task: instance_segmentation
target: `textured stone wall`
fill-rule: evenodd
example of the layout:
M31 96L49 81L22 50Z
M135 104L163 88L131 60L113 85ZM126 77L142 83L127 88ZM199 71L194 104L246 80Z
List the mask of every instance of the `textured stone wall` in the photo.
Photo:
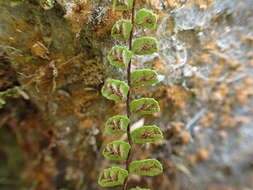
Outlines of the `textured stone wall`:
M11 189L58 190L65 188L69 190L97 190L101 189L97 184L98 171L110 164L101 155L101 150L105 144L113 138L103 135L103 125L107 118L116 114L124 114L125 110L124 104L116 104L103 98L100 91L105 79L111 77L123 80L126 78L124 71L116 69L109 65L106 59L107 51L117 43L110 36L110 31L114 22L120 18L128 18L129 13L122 14L114 11L109 0L92 1L86 0L37 0L0 0L0 135L1 139L0 152L2 164L11 160L16 167L1 167L4 172L0 174L0 189L7 190ZM252 146L253 128L252 115L253 75L253 0L137 0L137 7L148 7L159 15L159 24L154 31L136 31L134 35L138 37L143 33L158 38L160 52L152 55L135 57L133 61L133 69L142 68L151 68L157 70L163 79L159 85L155 87L134 89L133 97L156 97L161 105L161 113L152 116L136 117L134 125L156 124L162 128L166 140L155 145L135 146L135 159L143 159L151 156L160 160L165 168L164 174L153 178L131 176L131 185L145 184L152 189L167 190L214 190L218 189L243 190L253 189L252 179L253 155ZM10 180L12 171L15 175L15 180ZM13 149L17 157L9 153ZM1 138L9 134L11 138ZM127 139L124 135L120 139Z

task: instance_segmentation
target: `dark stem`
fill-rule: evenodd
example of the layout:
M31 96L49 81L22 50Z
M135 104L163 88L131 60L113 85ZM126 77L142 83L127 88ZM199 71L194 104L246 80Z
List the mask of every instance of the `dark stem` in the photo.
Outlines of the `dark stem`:
M131 120L130 104L131 86L131 67L132 61L130 60L127 70L127 80L129 87L129 92L127 96L126 106L127 108L127 117ZM133 144L132 139L130 134L131 130L130 131L131 126L131 122L130 122L127 128L127 135L128 141L131 146L131 148L128 154L128 156L126 162L126 169L128 172L129 168L129 165L131 161L132 156ZM131 15L131 20L133 28L132 29L129 40L129 49L131 52L132 48L132 45L134 29L135 10L135 0L133 0L133 5ZM128 180L128 176L124 184L124 190L128 189L127 188Z

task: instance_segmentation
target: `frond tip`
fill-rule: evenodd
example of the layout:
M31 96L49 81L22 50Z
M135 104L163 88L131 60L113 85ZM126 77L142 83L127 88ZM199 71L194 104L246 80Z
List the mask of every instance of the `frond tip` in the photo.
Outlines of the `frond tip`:
M131 59L132 55L132 52L127 49L126 47L120 46L114 46L109 53L107 57L107 58L109 61L111 65L121 68L125 68L129 63Z
M128 175L128 171L123 169L119 167L113 167L105 169L100 173L100 175L98 180L98 184L103 187L112 187L122 185L124 184L125 180Z
M155 99L151 98L142 98L134 100L130 103L130 109L132 113L134 113L142 115L147 114L152 114L160 111L160 107L158 102Z
M130 144L123 141L114 141L108 144L107 144L103 151L103 154L107 159L119 161L124 160L126 160L130 149L131 148Z
M161 163L158 160L154 159L145 159L147 160L134 161L130 163L129 168L129 173L132 174L147 176L154 176L159 174L163 172L163 168Z
M105 129L108 134L123 134L127 131L127 127L130 122L130 120L126 117L121 115L117 115L112 117L107 120L105 125Z
M163 139L163 135L162 132L159 127L158 127L154 125L152 126L145 126L135 129L131 134L132 138L134 143L153 143L159 141Z
M123 81L111 79L107 79L103 87L102 88L102 95L108 99L110 100L114 100L116 102L122 102L126 100L129 89L129 86Z

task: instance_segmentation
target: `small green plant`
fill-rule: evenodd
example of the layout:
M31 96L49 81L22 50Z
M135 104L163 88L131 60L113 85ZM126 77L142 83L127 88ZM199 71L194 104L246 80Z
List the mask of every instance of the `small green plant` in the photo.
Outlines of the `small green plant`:
M112 37L119 41L128 41L128 48L123 46L114 46L108 54L107 58L110 64L121 69L127 69L127 82L113 79L107 79L102 89L102 95L108 99L117 102L126 102L126 116L120 115L113 116L106 121L105 128L106 135L121 135L127 132L128 142L117 140L109 143L104 147L103 154L104 157L110 160L117 161L125 161L125 169L118 167L111 167L103 170L99 176L98 183L103 187L111 187L123 185L125 190L127 189L128 175L133 174L147 176L154 176L162 173L163 169L162 165L157 159L148 159L136 161L132 161L132 156L134 143L138 144L143 143L154 143L163 139L163 134L159 127L152 125L140 127L134 130L131 130L131 115L134 114L143 115L156 113L160 111L159 103L154 98L142 98L131 100L131 88L137 86L149 86L157 84L159 81L159 77L156 71L148 69L138 69L132 72L131 71L131 60L133 55L146 55L158 52L158 44L156 39L152 37L141 37L133 40L133 36L135 27L139 27L147 29L154 29L157 23L157 16L149 10L145 9L140 9L135 13L135 0L113 0L114 9L118 11L131 11L131 19L129 20L123 19L116 22L113 27L111 33ZM137 187L129 190L151 190L143 188Z
M15 86L15 87L8 89L4 91L0 92L0 110L5 105L8 98L17 98L21 97L27 99L28 99L28 96L24 90L24 88L19 86Z

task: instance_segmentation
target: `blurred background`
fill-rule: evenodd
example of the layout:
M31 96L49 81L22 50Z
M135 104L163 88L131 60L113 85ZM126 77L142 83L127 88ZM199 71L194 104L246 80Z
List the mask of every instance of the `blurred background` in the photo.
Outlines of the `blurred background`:
M125 114L125 104L117 104L102 97L100 91L106 78L126 80L125 72L110 65L106 60L106 56L111 47L118 43L109 35L114 22L121 18L127 18L129 14L114 11L110 0L0 0L0 190L103 190L97 183L98 174L104 168L121 163L110 162L104 159L101 152L105 144L115 138L104 134L104 124L108 118L117 114ZM162 190L253 190L253 107L253 0L137 0L137 9L145 7L153 10L159 17L157 28L151 31L135 30L134 37L145 35L156 37L159 42L159 53L146 56L133 57L133 69L148 68L156 70L163 80L157 86L146 88L141 87L133 89L132 98L153 97L159 101L161 108L161 113L152 115L132 118L134 127L151 124L155 124L162 129L165 138L161 143L134 146L134 159L157 158L164 166L164 173L155 177L130 176L129 187L139 186ZM124 135L120 139L127 139Z

